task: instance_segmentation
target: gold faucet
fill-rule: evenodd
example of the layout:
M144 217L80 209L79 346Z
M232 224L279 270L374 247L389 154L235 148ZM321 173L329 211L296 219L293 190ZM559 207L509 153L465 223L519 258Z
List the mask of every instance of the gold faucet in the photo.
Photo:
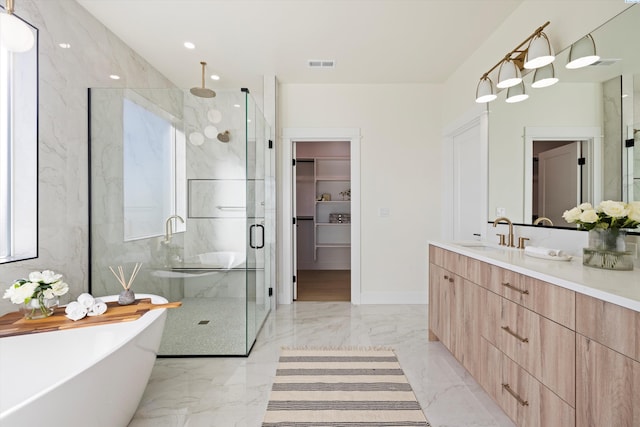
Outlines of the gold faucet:
M540 224L545 221L551 226L553 226L553 223L549 218L545 217L539 217L534 221L533 225L537 225Z
M184 219L178 215L172 215L167 218L165 225L165 237L164 244L165 242L167 244L171 242L173 231L171 219L176 219L181 221L181 223L184 223Z
M504 221L505 222L509 225L509 228L508 243L504 243L504 241L501 237L500 245L505 245L509 247L515 247L514 242L513 224L512 223L508 218L504 217L500 217L496 219L495 219L493 223L493 225L494 229L497 225L497 224Z

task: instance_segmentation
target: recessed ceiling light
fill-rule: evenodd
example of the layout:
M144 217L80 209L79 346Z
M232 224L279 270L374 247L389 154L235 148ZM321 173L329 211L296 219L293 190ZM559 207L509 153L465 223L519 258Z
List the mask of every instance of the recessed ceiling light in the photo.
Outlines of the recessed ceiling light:
M234 104L233 106L236 108L240 108L240 104Z
M220 76L214 74L209 77L213 80L220 80Z
M622 98L624 98L628 97L628 94L622 94Z
M191 42L184 42L184 47L188 49L195 49L195 44L194 44Z
M120 78L120 76L115 74L111 74L109 77L114 80L119 80Z
M68 49L72 46L68 43L60 43L57 45L61 48L66 49Z

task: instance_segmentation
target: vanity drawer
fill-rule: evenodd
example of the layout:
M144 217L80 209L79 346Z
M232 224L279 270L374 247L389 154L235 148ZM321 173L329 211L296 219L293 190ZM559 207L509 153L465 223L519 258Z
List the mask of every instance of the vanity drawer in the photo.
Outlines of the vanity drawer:
M483 276L482 274L480 285L499 295L503 295L505 287L509 286L515 289L519 289L521 280L523 276L520 274L491 264L487 264Z
M620 306L584 295L578 294L576 298L576 331L581 334L614 350L640 363L640 313Z
M466 273L466 263L467 257L463 255L431 245L429 246L429 262L442 267L450 272L458 275L464 277Z
M534 278L515 273L510 276L503 274L504 280L500 284L502 289L501 294L506 298L532 310L537 313L563 325L570 329L575 330L575 292Z
M503 355L502 364L501 393L498 401L500 405L507 414L518 426L537 427L575 427L575 409L530 375L521 367L507 357Z
M575 406L575 344L576 336L575 332L508 300L502 298L500 325L495 325L496 345L501 351L572 406Z

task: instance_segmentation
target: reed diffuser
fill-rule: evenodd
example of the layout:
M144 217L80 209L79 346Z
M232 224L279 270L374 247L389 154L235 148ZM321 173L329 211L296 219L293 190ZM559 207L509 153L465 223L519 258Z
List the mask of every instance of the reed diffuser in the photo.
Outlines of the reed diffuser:
M110 265L109 268L118 281L124 289L119 295L118 300L119 305L128 305L132 304L135 300L135 296L134 292L130 289L132 284L141 268L142 263L136 263L130 276L128 282L125 278L124 268L121 266L117 266L118 274Z

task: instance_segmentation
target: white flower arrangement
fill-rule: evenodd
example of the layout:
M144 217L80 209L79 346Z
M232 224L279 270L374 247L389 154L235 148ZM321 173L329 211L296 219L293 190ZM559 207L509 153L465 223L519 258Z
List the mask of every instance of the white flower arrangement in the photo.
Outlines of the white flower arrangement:
M62 281L62 274L57 274L50 270L45 270L41 272L33 272L29 274L28 279L20 279L14 282L5 292L3 298L10 299L12 303L29 305L33 299L37 300L39 308L44 314L48 309L44 300L51 300L65 294L69 291L68 285ZM35 305L31 304L32 308Z
M640 201L627 203L609 200L601 202L595 209L590 203L585 203L564 212L562 217L569 223L576 223L580 229L584 230L601 229L634 229L640 225Z

